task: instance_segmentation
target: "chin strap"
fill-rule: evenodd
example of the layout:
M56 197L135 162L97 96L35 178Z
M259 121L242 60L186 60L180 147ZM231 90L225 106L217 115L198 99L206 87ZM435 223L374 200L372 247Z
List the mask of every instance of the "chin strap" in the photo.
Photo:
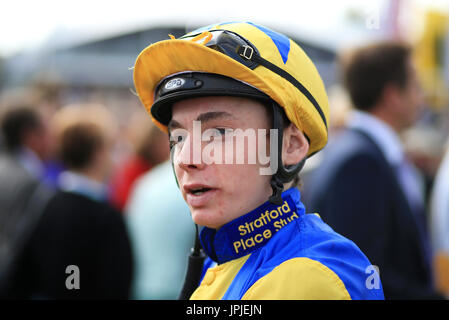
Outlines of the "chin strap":
M273 193L269 198L270 202L277 205L282 205L282 199L281 195L284 189L284 184L289 182L293 180L298 174L305 164L306 158L305 158L300 162L294 165L286 166L283 165L282 158L283 133L284 129L284 121L283 117L285 117L281 108L277 103L273 101L272 103L273 123L273 127L278 133L278 140L277 147L271 143L270 148L270 157L277 157L278 168L276 173L272 177L270 183Z
M199 225L195 224L196 232L195 244L188 258L188 265L183 287L178 298L180 300L188 300L196 289L198 287L201 277L204 261L206 257L202 248L199 238L198 230L198 226Z

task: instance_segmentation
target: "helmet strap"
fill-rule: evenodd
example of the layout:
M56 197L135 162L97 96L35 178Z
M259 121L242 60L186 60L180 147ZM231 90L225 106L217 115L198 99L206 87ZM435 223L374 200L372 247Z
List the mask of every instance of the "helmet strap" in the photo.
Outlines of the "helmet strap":
M284 117L283 110L276 102L272 101L273 128L278 131L278 139L277 150L274 150L276 146L270 145L270 157L277 157L278 168L276 173L272 177L270 182L273 192L269 199L270 202L277 205L282 205L282 198L281 196L284 189L284 184L289 182L293 180L298 174L305 164L306 158L296 164L285 167L283 164L282 159L283 134L284 128Z

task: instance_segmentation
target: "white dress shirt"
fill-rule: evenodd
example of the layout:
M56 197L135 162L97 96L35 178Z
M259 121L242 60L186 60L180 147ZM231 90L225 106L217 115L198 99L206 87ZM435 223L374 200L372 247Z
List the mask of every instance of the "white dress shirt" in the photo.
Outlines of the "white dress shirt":
M97 201L105 201L107 196L107 189L105 185L90 178L86 176L76 173L72 171L64 171L59 175L58 179L58 183L60 190L80 194Z

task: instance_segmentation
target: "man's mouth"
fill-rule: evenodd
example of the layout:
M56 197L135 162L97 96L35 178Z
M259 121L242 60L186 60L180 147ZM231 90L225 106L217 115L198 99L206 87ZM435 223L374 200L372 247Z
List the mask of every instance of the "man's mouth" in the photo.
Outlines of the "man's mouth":
M212 200L214 195L218 189L212 187L207 185L199 184L190 184L188 185L184 185L183 187L186 194L186 199L187 203L193 207L199 207L208 204Z
M211 187L206 185L194 184L189 184L191 185L186 185L185 184L184 189L188 195L189 194L197 196L204 194L204 193L212 190L215 189Z
M193 194L193 195L197 196L201 195L206 192L212 190L212 188L205 187L203 188L199 188L190 190L189 193Z

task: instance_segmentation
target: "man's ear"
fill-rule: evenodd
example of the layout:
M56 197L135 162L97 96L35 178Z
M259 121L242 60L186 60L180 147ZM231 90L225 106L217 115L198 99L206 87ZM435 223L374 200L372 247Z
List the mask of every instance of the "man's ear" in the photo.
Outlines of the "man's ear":
M282 159L284 165L293 165L298 163L304 159L307 155L309 148L309 143L307 139L301 130L291 123L289 126L284 129L283 134L283 138Z

